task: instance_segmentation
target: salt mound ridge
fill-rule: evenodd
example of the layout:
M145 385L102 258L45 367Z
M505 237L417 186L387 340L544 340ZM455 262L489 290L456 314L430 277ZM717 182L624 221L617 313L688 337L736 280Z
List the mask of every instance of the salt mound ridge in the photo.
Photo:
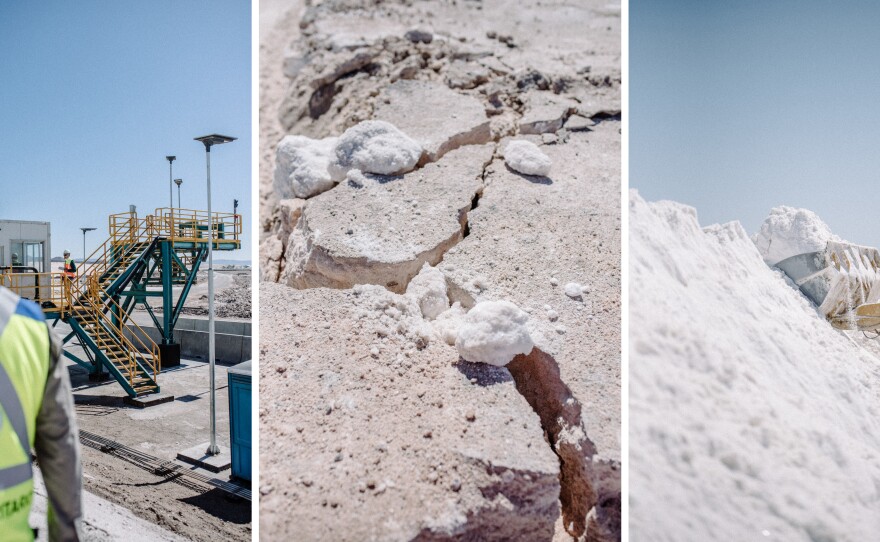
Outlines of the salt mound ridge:
M769 268L738 222L701 229L694 209L674 202L646 203L634 190L630 197L630 355L630 434L631 488L630 526L633 539L678 540L864 540L874 538L880 527L877 505L880 500L880 412L876 390L880 383L877 360L817 315L815 308L785 281L780 272Z
M784 206L780 206L772 209L769 215L762 224L759 231L754 237L754 242L763 258L769 265L773 265L789 257L800 254L824 250L828 241L841 241L821 219L812 211L805 209Z

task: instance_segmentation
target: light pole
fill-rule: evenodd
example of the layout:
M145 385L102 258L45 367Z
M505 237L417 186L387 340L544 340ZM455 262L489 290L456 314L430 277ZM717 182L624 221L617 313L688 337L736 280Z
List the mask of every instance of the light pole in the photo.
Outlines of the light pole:
M213 260L214 228L211 201L210 152L213 145L231 142L238 138L214 134L195 138L194 139L203 143L206 151L207 179L207 193L209 228L208 261L209 334L210 394L210 424L211 438L209 446L205 452L209 455L217 455L220 451L216 443L215 388L215 343L214 310L213 267Z
M86 265L86 233L97 229L93 227L81 227L83 234L83 260L82 265Z
M174 179L174 183L177 185L178 189L178 209L182 208L181 207L180 198L180 187L183 181L182 179Z
M169 189L170 207L173 208L173 198L172 177L172 163L176 158L176 156L165 156L169 163Z

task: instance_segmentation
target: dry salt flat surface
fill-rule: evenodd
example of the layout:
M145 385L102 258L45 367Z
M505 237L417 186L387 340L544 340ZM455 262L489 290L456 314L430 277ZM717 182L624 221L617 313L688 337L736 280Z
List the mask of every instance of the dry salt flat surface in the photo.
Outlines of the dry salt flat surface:
M630 197L631 250L630 421L631 536L634 541L769 540L864 540L876 537L880 524L876 509L880 500L880 427L877 388L880 383L876 343L834 329L780 271L767 266L762 254L738 222L701 228L695 209L675 202L645 202L634 190ZM788 226L762 228L762 233L785 237Z
M274 150L261 157L261 483L261 533L281 538L295 533L302 540L616 540L620 529L620 205L619 6L602 3L470 2L462 4L338 1L278 10L261 46L261 74L261 140ZM501 150L512 141L526 141L539 150L537 175L528 175L506 164ZM492 312L485 333L462 333L473 308L485 303L511 303L517 310ZM371 121L387 122L378 148L361 136L342 146L346 133L375 134ZM320 149L308 157L274 146L286 136L303 137L294 147ZM501 366L466 361L460 352L479 352L475 357Z

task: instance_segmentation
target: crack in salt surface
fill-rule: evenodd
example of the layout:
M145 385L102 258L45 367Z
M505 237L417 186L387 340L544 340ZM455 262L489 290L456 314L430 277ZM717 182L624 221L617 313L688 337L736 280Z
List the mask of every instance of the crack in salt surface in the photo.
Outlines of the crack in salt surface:
M548 443L560 462L560 499L564 528L569 535L578 538L587 533L589 540L604 540L603 532L614 531L613 525L620 520L614 517L615 510L619 510L620 490L603 486L603 477L599 470L606 467L595 462L596 448L585 432L581 411L581 406L561 377L559 367L554 358L536 347L528 354L517 355L506 367L513 377L518 392L523 396L539 417Z

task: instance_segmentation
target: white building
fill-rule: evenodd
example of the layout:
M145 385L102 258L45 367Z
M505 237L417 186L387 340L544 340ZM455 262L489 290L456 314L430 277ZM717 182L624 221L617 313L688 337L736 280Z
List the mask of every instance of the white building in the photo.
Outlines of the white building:
M6 220L0 219L0 267L19 266L33 268L40 272L51 272L51 231L49 222Z

